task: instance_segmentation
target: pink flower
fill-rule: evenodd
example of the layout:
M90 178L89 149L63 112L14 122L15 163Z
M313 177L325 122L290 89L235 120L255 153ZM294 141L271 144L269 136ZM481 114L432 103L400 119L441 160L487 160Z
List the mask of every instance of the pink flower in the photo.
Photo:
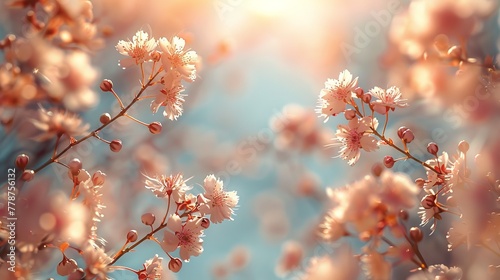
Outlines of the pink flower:
M354 96L354 91L357 85L358 76L353 79L352 74L347 70L343 70L339 75L338 80L328 79L325 83L325 88L321 90L319 98L319 107L316 111L322 116L326 118L325 121L327 121L329 116L333 116L342 112L346 109L346 104L349 103Z
M409 277L408 280L426 280L430 279L439 280L458 280L462 279L463 271L458 267L454 267L448 268L447 266L440 264L434 265L428 267L427 271L421 271L414 274Z
M84 124L82 120L76 115L59 110L50 111L40 108L39 111L39 119L31 119L31 121L35 127L39 129L42 133L35 137L34 139L38 141L43 141L47 140L56 136L66 135L70 137L80 136L86 134L88 129L90 128L90 124Z
M191 82L196 79L196 74L197 66L199 63L199 58L196 52L191 50L184 50L185 44L185 40L181 38L177 37L173 37L171 42L165 38L159 38L159 45L163 52L161 58L162 63L165 71L168 72L171 70L175 70L177 72L186 80Z
M86 264L86 269L85 269L88 279L108 279L106 274L114 269L108 265L112 262L112 258L107 255L102 248L92 245L90 242L84 249L81 253L84 260Z
M386 260L382 254L373 249L367 249L365 253L361 258L361 262L364 270L369 279L377 280L390 279L392 271L391 263Z
M140 273L139 279L151 280L162 279L163 271L162 265L161 265L163 258L160 257L156 254L154 258L148 260L143 264L144 268Z
M176 214L172 214L169 219L167 228L170 230L165 230L163 240L160 244L165 252L171 252L180 247L180 258L188 262L191 256L199 256L203 251L202 242L204 241L200 238L203 233L203 228L200 223L202 219L188 220L183 225L181 218Z
M235 192L237 191L225 192L223 188L223 182L215 177L214 175L208 175L204 181L204 186L205 192L204 196L208 201L204 204L200 206L200 212L203 214L210 214L210 218L211 222L216 223L221 223L225 219L233 220L231 216L234 214L234 209L237 205L239 198Z
M371 103L373 106L375 111L381 114L386 114L390 110L394 111L396 107L407 107L406 99L401 99L401 93L399 88L393 86L386 90L378 87L374 87L370 92L370 94L378 99Z
M335 218L335 214L331 211L325 215L325 216L322 222L319 227L319 233L320 237L329 242L334 242L341 238L341 237L346 236L347 232L344 224L340 222Z
M300 266L304 256L304 250L300 243L293 241L287 241L283 246L281 256L275 269L276 275L280 277L284 277L291 272L296 269Z
M181 83L181 79L179 74L173 71L170 71L162 78L161 83L165 86L156 94L156 98L152 102L150 107L153 113L156 113L160 105L165 107L163 115L171 120L175 120L181 115L183 111L182 106L184 102L184 97L187 96L181 93L185 90Z
M141 30L139 30L136 34L131 41L125 42L127 41L120 40L116 46L117 51L121 54L130 57L125 59L120 60L119 65L124 68L128 67L134 64L138 65L150 60L150 53L155 49L157 45L157 41L153 38L149 39L149 34Z
M366 117L361 119L354 119L350 120L347 126L343 125L339 125L334 139L334 143L330 144L331 146L340 147L339 155L342 159L347 160L349 165L353 165L359 160L361 148L368 152L378 149L378 143L376 139L370 135L372 131L370 125L372 122L370 117ZM376 120L374 120L374 129L376 129Z
M182 202L185 192L191 188L186 185L186 182L190 179L184 180L182 174L178 173L178 174L168 176L162 175L157 175L154 177L149 177L144 175L146 178L145 182L146 188L151 190L156 196L162 198L168 196L173 198L175 202Z
M406 176L400 173L393 173L389 171L384 171L381 176L381 183L382 187L379 194L381 202L385 204L390 212L394 213L398 213L402 209L410 209L414 207L417 201L416 199L419 192L419 188Z

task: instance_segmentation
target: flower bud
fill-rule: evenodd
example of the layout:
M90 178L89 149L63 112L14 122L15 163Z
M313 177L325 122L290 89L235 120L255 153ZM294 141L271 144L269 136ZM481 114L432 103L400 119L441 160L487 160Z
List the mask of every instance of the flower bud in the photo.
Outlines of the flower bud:
M112 142L111 140L110 146L110 150L114 152L119 152L121 150L122 146L122 141L120 140L113 140Z
M162 124L159 122L153 122L148 125L149 131L153 134L159 134L161 132L162 128Z
M385 166L388 168L392 168L394 165L395 161L393 157L391 156L385 156L383 161Z
M436 196L434 195L429 194L425 196L424 196L421 201L421 206L426 209L429 209L435 206L436 204L435 205Z
M80 280L85 278L85 273L82 268L78 268L77 270L69 275L67 279L70 280Z
M460 142L458 146L459 151L461 151L463 153L467 153L468 149L469 151L469 147L470 147L468 142L464 140L460 141Z
M363 96L361 98L364 103L370 103L372 96L369 94L363 94Z
M405 126L402 126L398 129L397 134L400 139L404 138L403 137L403 133L407 130L409 129Z
M409 215L408 211L407 211L403 209L401 211L400 209L399 216L400 218L405 221L408 220L409 216Z
M21 180L26 181L26 182L30 181L34 178L35 172L32 170L28 169L24 171L21 176Z
M148 226L150 226L154 224L155 220L155 215L151 213L146 213L142 215L141 218L142 223Z
M156 62L158 62L161 58L161 53L159 51L155 50L156 51L152 51L150 54L152 60Z
M384 167L379 163L375 163L372 167L371 172L372 170L372 173L375 177L379 177L382 173L384 169Z
M347 109L344 113L345 118L348 120L354 119L356 117L356 113L355 111L351 109Z
M207 218L203 218L201 222L201 226L206 229L209 228L210 224L210 220Z
M58 264L57 271L58 274L62 276L66 276L76 271L78 268L77 262L73 259L67 259L65 256L62 261Z
M459 46L453 46L449 48L447 53L449 58L453 59L457 59L461 58L462 52L462 48Z
M104 92L108 92L112 90L113 86L113 84L111 80L105 79L101 82L100 87L100 89Z
M413 132L409 129L407 129L407 130L403 132L402 139L405 143L411 143L414 139L415 138Z
M425 180L422 178L418 178L415 180L415 184L420 188L423 188L425 183Z
M106 174L100 171L97 171L97 172L93 174L92 179L93 185L96 186L102 186L104 184L106 176Z
M69 169L73 176L77 176L79 172L82 167L82 165L81 161L77 158L73 158L68 164Z
M354 92L355 92L356 96L359 98L361 98L363 96L364 92L364 91L361 87L357 87Z
M430 154L435 155L437 155L439 149L437 144L433 142L432 142L427 145L427 150Z
M17 167L23 170L24 170L27 165L29 161L29 157L25 154L22 154L17 156L16 161L15 163Z
M100 116L100 121L102 124L106 124L110 122L111 121L111 117L109 113L105 113Z
M182 267L182 261L178 258L173 258L169 261L168 268L173 272L179 272Z
M421 241L423 238L423 234L420 228L416 227L412 227L410 230L409 234L412 240L417 243Z
M127 242L135 242L137 240L138 236L137 231L135 230L130 230L127 234Z

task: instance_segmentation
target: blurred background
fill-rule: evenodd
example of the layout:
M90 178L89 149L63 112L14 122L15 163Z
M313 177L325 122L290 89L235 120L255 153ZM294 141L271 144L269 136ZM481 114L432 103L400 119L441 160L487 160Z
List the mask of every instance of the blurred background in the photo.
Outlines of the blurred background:
M233 221L211 226L205 233L202 256L192 258L174 278L185 279L292 279L299 277L309 257L333 252L332 245L321 244L315 234L316 225L325 209L325 187L340 187L370 173L373 165L392 151L382 148L378 153L362 154L362 160L352 167L335 157L337 151L326 147L344 117L332 118L326 124L315 112L319 93L327 78L337 78L340 71L347 69L359 78L359 85L364 88L398 86L410 101L410 107L393 116L388 129L394 135L400 125L412 127L417 137L413 147L423 158L428 141L436 141L443 150L454 151L460 140L467 138L476 152L486 150L495 164L500 157L498 126L499 96L496 77L478 67L471 69L435 59L422 60L425 52L432 59L437 35L444 34L449 45L460 45L468 56L482 61L491 56L492 65L497 65L499 23L497 1L476 1L328 0L172 0L166 1L102 0L92 2L94 9L93 20L103 41L87 45L84 59L71 60L86 90L68 91L60 98L27 103L17 107L0 102L0 116L5 124L0 129L0 166L6 171L19 153L29 154L35 167L48 158L55 142L34 142L26 136L30 128L18 118L28 118L39 106L64 108L77 113L94 128L99 122L99 115L105 112L118 113L119 107L112 95L99 91L101 79L110 79L124 102L129 102L140 87L138 67L122 70L117 63L123 57L114 49L118 41L130 38L141 28L156 38L179 36L203 58L197 81L187 86L183 115L175 122L158 115L152 115L147 100L131 109L132 115L146 122L161 121L164 129L160 135L151 135L146 128L126 120L117 122L101 133L107 139L120 138L123 142L121 153L111 153L105 144L92 139L68 154L68 158L79 157L89 171L101 170L108 175L104 190L104 216L99 227L99 234L108 241L107 251L118 250L130 228L144 233L148 230L139 219L144 212L152 212L161 217L166 205L144 188L142 173L183 174L199 192L206 175L212 173L224 180L225 188L238 191L240 202ZM43 187L48 198L61 192L69 197L71 184L62 166L52 165L22 187L27 194ZM1 8L0 34L28 34L24 9ZM156 244L147 242L120 260L118 264L138 268L155 254L166 257ZM302 265L290 272L278 267L284 251L292 243L304 249ZM55 269L59 256L53 256L50 263L39 267L35 279L59 278ZM414 179L422 174L418 167L409 162L395 166L396 171L404 172ZM133 279L133 273L118 272L109 276L117 279Z

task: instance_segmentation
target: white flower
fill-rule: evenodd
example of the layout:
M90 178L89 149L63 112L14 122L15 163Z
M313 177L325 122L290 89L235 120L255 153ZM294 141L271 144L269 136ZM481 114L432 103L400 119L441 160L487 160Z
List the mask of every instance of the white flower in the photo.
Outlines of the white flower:
M346 104L355 96L353 91L354 91L357 85L358 76L353 79L352 74L347 70L343 70L339 75L338 80L328 79L325 83L325 88L321 90L319 98L319 107L316 111L322 116L326 118L325 121L329 119L327 117L338 114L346 109Z
M181 83L181 79L179 74L173 71L169 71L162 79L161 82L164 86L156 95L155 100L153 100L150 106L153 113L156 113L160 105L165 107L163 115L171 120L175 120L181 115L183 111L182 106L184 102L184 98L186 95L181 93L185 90Z
M204 196L209 201L206 203L200 206L200 212L203 214L210 214L210 218L211 222L215 223L219 223L226 219L232 220L232 216L234 213L233 207L234 209L237 205L239 198L235 191L225 192L223 188L223 182L215 177L214 175L208 175L204 181L204 186L205 191Z
M121 54L130 57L120 60L119 65L124 68L128 67L134 64L138 65L150 60L151 59L150 54L157 46L157 41L153 38L149 39L149 34L141 30L139 30L136 34L131 41L125 42L127 41L120 40L116 46L117 51Z
M358 120L357 118L350 120L347 126L343 125L339 125L334 140L331 146L340 147L339 153L339 157L345 160L347 160L349 165L355 164L359 160L361 148L369 152L378 149L378 142L374 137L370 136L372 129L371 131L370 125L372 122L370 117L366 117ZM376 130L376 120L374 119L374 127Z
M178 173L178 174L168 176L162 175L157 175L154 177L149 177L145 175L146 179L145 182L146 186L145 187L153 192L156 196L161 198L166 197L172 197L175 202L182 202L185 192L192 188L186 186L186 182L190 179L184 180L182 174Z
M165 252L171 252L180 247L180 258L188 262L191 256L199 256L203 251L202 242L204 241L200 238L203 233L203 228L201 225L201 219L187 220L184 226L181 219L178 215L174 214L169 217L167 228L170 230L165 230L163 240L160 244Z
M375 111L381 114L386 114L390 110L394 111L396 107L407 107L406 99L401 99L401 93L399 88L393 86L386 90L378 87L374 87L370 92L371 95L379 99L371 102L373 106Z
M196 52L191 50L184 50L185 44L184 39L177 37L173 37L171 42L165 38L160 38L159 43L160 47L163 52L161 58L162 63L165 71L168 72L171 70L174 70L180 74L185 80L190 81L194 81L196 78L196 74L197 66L199 63L199 58Z

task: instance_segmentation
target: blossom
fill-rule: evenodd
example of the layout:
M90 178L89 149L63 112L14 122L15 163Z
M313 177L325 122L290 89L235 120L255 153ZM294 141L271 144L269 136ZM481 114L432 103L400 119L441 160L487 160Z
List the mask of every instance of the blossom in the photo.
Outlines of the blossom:
M312 258L305 271L305 275L300 279L309 280L329 280L333 279L340 280L345 280L358 279L358 260L354 257L351 249L345 246L340 248L333 254Z
M437 206L434 206L427 209L422 207L419 207L420 212L417 212L417 213L421 219L421 226L425 226L433 217L434 221L431 227L431 234L435 231L437 223L436 219L437 220L441 220L442 218L440 214L440 213L444 211L443 209Z
M158 197L162 198L167 196L173 198L175 202L182 202L185 192L191 188L186 185L186 183L189 179L184 180L182 173L176 173L178 174L168 176L162 175L157 175L154 177L149 177L145 175L146 179L145 182L146 186L145 187L150 190Z
M328 79L325 83L325 88L321 90L319 97L319 107L316 111L322 116L326 118L325 121L327 121L329 116L338 114L346 109L346 104L350 102L351 98L355 96L354 91L357 85L358 76L354 80L352 74L347 70L343 70L339 75L338 80Z
M382 187L379 194L380 199L387 207L390 212L394 213L398 213L402 209L409 209L415 206L416 202L416 197L419 192L419 188L406 176L402 174L398 173L394 173L387 171L382 173L381 178L381 183Z
M381 114L386 114L390 110L394 111L396 107L407 107L406 99L402 99L400 89L393 86L386 90L378 87L374 87L370 92L371 95L379 99L374 101L370 104L372 104L375 111Z
M157 41L153 38L149 39L149 34L141 30L139 30L133 37L132 41L127 41L120 40L116 46L117 51L121 54L130 57L120 60L119 65L124 68L128 67L134 64L138 65L150 60L150 53L155 49L157 45Z
M427 271L421 271L409 277L408 280L427 280L431 279L438 280L458 280L462 279L462 270L458 267L453 267L449 268L441 263L437 265L433 265L428 267Z
M371 176L365 176L365 177L343 188L331 189L327 189L327 194L334 206L327 215L340 224L352 223L358 232L363 232L373 229L379 221L376 211L374 211L373 206L380 201L376 193L377 189L377 181Z
M167 228L170 230L165 230L163 240L160 244L165 252L171 252L180 247L180 258L188 262L191 256L199 256L203 251L202 242L204 241L200 238L203 233L203 228L201 225L201 219L187 220L183 225L181 218L176 214L172 214L169 218Z
M85 269L88 279L97 279L101 280L103 279L107 279L107 273L112 271L112 269L109 265L113 259L106 254L102 248L93 245L89 243L81 253L84 260L86 264L86 269Z
M175 120L181 115L183 111L182 106L184 102L184 97L187 96L181 93L185 90L181 82L180 75L172 71L170 71L162 78L161 82L164 86L156 95L150 106L153 113L156 113L160 106L164 106L165 108L163 115L171 120Z
M334 213L330 212L325 215L323 222L320 224L319 229L319 235L325 240L329 242L333 242L346 235L347 235L347 232L344 224L339 222L334 216Z
M369 127L372 122L370 117L365 117L361 119L357 119L357 118L350 120L347 126L343 125L339 125L334 139L334 143L330 144L332 146L339 147L340 145L339 155L342 159L347 160L349 165L353 165L359 160L361 148L369 152L378 149L378 141L372 136L370 136L372 129ZM376 122L374 127L376 130Z
M37 128L43 132L34 138L34 139L38 141L44 141L49 139L55 136L59 137L63 135L70 137L80 136L86 134L88 129L90 128L90 124L84 124L81 118L76 115L60 110L47 111L43 108L39 108L39 119L31 119L32 124Z
M463 222L459 221L454 221L447 234L446 237L448 241L448 251L451 251L456 248L465 243L467 244L467 248L470 249L471 242L470 238L471 230L470 226Z
M196 78L196 74L197 66L199 63L199 58L196 52L191 50L184 50L185 44L185 40L176 36L170 41L165 38L160 38L159 43L160 47L163 52L161 58L162 64L166 72L169 72L170 70L174 70L180 74L182 78L188 81L194 81Z
M163 258L160 257L156 254L153 258L148 260L143 264L144 268L140 273L139 279L145 279L147 280L152 279L150 280L162 279L163 269L162 265L161 265Z
M392 270L390 263L386 261L383 255L373 249L368 249L366 253L361 257L361 261L364 270L369 279L375 280L379 280L390 279L391 274Z
M205 192L203 196L209 201L200 207L200 212L203 214L210 214L210 218L211 222L215 223L219 223L226 219L232 220L232 216L234 213L233 207L234 209L237 205L239 198L235 191L225 192L223 188L223 182L216 178L213 174L207 176L204 181L204 186Z
M281 256L275 269L276 275L280 277L285 277L289 273L299 267L303 259L304 255L304 249L301 244L295 241L287 241L283 246Z
M449 168L446 176L445 174L446 185L449 192L451 192L453 187L457 188L462 186L468 179L469 173L466 167L466 154L460 151L458 157L454 161L449 163Z

